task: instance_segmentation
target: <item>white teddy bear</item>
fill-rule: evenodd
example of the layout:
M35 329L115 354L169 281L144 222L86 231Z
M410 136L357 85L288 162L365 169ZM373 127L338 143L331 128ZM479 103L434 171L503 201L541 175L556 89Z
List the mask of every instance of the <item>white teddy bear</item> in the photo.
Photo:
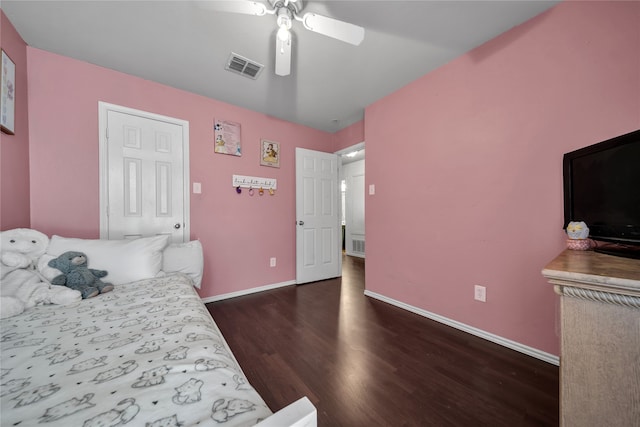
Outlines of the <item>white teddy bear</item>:
M0 232L0 318L10 317L21 313L25 310L39 304L67 304L81 300L80 292L62 286L51 285L47 280L37 269L38 260L45 252L49 243L49 238L44 234L36 230L19 228ZM50 275L51 271L44 274Z

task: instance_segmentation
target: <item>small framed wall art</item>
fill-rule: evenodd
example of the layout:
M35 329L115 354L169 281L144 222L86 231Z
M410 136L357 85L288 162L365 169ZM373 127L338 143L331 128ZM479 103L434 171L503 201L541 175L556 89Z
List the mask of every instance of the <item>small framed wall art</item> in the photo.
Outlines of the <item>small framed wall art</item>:
M3 49L1 52L1 79L0 102L0 129L5 133L13 135L15 132L14 120L15 108L15 65Z
M214 128L215 146L214 151L218 153L238 156L242 156L241 149L241 126L239 123L222 120L214 120Z
M280 156L279 143L263 139L261 142L261 148L260 165L264 166L275 167L280 168Z

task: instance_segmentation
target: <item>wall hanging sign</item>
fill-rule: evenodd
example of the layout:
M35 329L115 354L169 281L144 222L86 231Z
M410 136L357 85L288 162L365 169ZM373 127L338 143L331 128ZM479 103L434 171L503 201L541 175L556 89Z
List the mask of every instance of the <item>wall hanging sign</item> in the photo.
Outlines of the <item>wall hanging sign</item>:
M217 153L241 156L241 127L239 123L222 120L214 120L214 128L215 146L214 151Z
M6 53L2 49L1 56L1 79L0 102L0 128L3 132L14 135L15 131L14 121L15 105L15 65Z
M232 184L238 194L242 194L242 188L247 188L249 196L253 196L256 191L258 195L262 196L266 193L272 196L274 195L277 188L277 179L271 178L237 175L232 175Z
M280 154L279 143L263 139L261 142L261 150L260 165L265 166L276 167L280 168Z

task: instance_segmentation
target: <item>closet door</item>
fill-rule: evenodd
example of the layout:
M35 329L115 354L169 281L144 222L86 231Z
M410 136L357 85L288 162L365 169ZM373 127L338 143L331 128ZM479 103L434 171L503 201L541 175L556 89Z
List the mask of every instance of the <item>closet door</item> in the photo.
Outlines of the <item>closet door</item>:
M133 239L145 236L165 234L170 235L172 242L181 242L189 240L187 207L188 203L188 173L184 173L188 165L188 152L184 135L184 124L169 118L149 117L144 112L118 111L107 108L105 130L105 155L106 160L104 181L106 201L104 208L104 229L100 231L103 238L114 239Z

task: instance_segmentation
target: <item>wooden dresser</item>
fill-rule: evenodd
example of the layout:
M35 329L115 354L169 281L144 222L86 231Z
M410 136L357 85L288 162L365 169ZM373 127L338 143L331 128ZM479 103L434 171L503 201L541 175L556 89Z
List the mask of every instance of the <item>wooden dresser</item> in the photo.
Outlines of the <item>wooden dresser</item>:
M560 421L563 427L612 426L640 426L640 261L588 251L566 250L545 267L542 273L554 287L561 300Z

